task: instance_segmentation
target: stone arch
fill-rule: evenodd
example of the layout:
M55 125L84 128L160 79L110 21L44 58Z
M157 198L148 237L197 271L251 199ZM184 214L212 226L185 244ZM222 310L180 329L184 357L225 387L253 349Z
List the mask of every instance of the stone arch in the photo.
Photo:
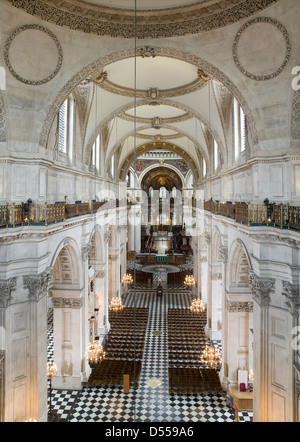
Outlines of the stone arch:
M104 242L103 233L100 226L96 225L91 233L89 240L89 264L92 266L99 265L104 263L106 257L105 254Z
M198 169L192 157L185 151L180 147L175 144L165 143L164 148L170 151L179 155L187 162L194 176L195 182L199 178ZM127 172L131 165L134 160L134 151L129 155L128 155L120 166L119 171L119 178L123 181L125 181ZM136 155L141 155L149 151L153 150L156 146L152 143L143 144L136 149ZM160 145L159 143L156 144Z
M81 262L79 250L74 240L70 238L68 238L61 242L53 256L51 266L53 269L53 287L60 287L65 286L78 288L82 286L82 282L83 280Z
M86 66L74 75L59 91L55 99L50 106L41 131L39 143L41 147L46 148L49 135L54 119L60 107L64 101L70 94L73 90L78 85L96 72L101 70L108 64L127 58L135 57L135 48L127 48L105 56ZM258 137L255 119L251 109L241 92L231 80L221 71L210 63L188 52L177 49L166 47L153 47L152 49L156 55L161 56L178 59L193 64L214 77L230 90L237 99L244 110L247 117L254 144L258 144ZM136 49L140 51L144 48L140 47Z
M233 243L230 251L229 262L229 285L230 289L234 289L241 290L249 288L249 280L248 276L249 272L252 268L251 261L248 252L244 243L239 239Z

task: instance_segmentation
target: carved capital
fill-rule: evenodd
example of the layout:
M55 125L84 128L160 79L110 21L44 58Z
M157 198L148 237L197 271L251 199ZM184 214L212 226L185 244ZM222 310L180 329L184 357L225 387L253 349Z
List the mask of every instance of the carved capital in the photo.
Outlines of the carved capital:
M252 271L249 271L249 284L252 290L252 294L254 299L261 307L265 307L270 305L271 298L271 294L274 293L275 287L275 280L270 278L262 278L257 275Z
M287 299L285 303L287 305L288 309L292 316L298 316L300 307L299 285L297 284L291 284L290 282L284 281L282 283L283 289L282 293Z
M52 283L52 268L49 268L40 275L31 275L23 276L23 287L29 291L28 296L29 301L38 301L47 295Z
M17 283L17 279L18 278L14 277L7 280L8 281L2 280L0 280L0 308L7 308L11 303L12 299L11 292L16 289Z

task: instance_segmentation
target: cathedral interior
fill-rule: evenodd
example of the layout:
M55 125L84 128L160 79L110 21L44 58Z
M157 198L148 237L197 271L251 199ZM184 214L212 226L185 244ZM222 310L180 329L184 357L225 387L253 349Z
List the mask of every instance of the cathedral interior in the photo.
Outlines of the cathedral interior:
M300 422L300 65L300 0L0 0L0 422L182 422Z

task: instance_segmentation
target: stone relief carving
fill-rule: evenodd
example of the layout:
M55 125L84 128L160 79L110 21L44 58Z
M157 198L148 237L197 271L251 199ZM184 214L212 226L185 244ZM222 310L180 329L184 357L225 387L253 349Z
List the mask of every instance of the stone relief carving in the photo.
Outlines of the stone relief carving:
M227 308L229 312L235 312L233 313L244 312L253 312L253 302L249 302L229 301L228 299L227 304Z
M275 280L270 278L262 278L258 276L251 270L249 272L249 284L252 290L252 294L254 299L261 307L265 307L270 305L271 299L271 294L274 293L275 287Z
M52 268L49 268L40 275L28 275L23 277L23 285L25 289L27 288L29 292L28 295L28 299L32 301L40 301L43 297L47 296L49 290L52 284Z
M6 140L6 119L4 101L1 92L0 93L0 142L5 142Z
M296 316L296 318L299 314L300 306L300 302L299 285L297 284L291 284L290 282L284 281L282 283L283 288L283 292L282 293L287 299L285 303L287 306L292 316Z
M37 86L42 85L52 80L58 73L62 65L63 59L63 52L60 43L55 35L48 29L42 26L35 24L27 24L17 28L12 32L7 41L4 50L4 56L5 62L11 74L19 81L28 85ZM33 29L41 31L47 34L54 42L57 48L58 54L58 62L56 67L52 73L48 76L40 80L29 80L22 77L22 75L17 73L12 66L10 61L9 54L10 47L15 37L19 35L22 32Z
M17 284L17 279L18 278L14 277L7 280L8 281L1 280L0 283L0 308L7 308L10 304L12 300L11 291L16 290Z
M200 1L196 3L177 7L152 10L140 10L138 24L134 27L135 19L134 9L124 9L105 6L85 1L75 2L71 0L50 1L34 0L9 0L13 6L23 9L30 14L38 16L42 19L72 29L100 35L107 35L113 37L132 38L136 35L139 39L152 38L165 38L208 31L229 25L245 18L249 17L258 12L277 2L278 0L239 0L219 0L212 5L207 4L207 1ZM153 47L144 50L144 56L153 56Z
M83 304L83 300L82 299L74 298L70 298L54 297L53 300L53 308L62 308L79 309L81 308Z
M241 72L246 76L253 80L259 81L263 81L272 79L276 77L283 71L287 64L290 58L291 52L291 43L288 32L284 26L277 20L270 17L257 17L244 24L237 34L234 41L233 48L233 58L236 65ZM246 29L250 26L257 23L268 23L273 25L277 27L282 34L285 40L286 46L286 51L283 63L276 71L270 74L264 75L255 75L247 71L242 65L239 59L238 54L238 46L241 36Z

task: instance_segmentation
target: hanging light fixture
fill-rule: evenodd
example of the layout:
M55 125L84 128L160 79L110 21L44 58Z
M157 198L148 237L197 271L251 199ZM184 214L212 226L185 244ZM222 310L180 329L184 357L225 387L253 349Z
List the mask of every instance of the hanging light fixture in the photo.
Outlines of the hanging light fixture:
M190 310L195 313L200 313L205 312L205 308L206 309L200 298L197 298L193 300L191 305Z
M116 297L111 300L111 302L109 308L110 311L120 311L124 309L124 307L122 301L119 297Z
M99 341L95 341L92 343L90 343L86 354L85 355L85 359L89 361L90 365L93 365L101 362L105 359L106 353L105 353L103 348Z
M53 362L48 362L47 367L47 377L49 381L50 385L50 389L49 396L50 401L48 413L48 421L52 422L53 421L56 419L56 413L53 408L52 405L52 380L57 374L57 367L55 363Z
M193 276L194 275L186 275L186 277L184 283L184 284L188 286L192 286L195 285L195 280Z
M133 278L131 274L129 272L128 274L124 274L123 278L122 279L122 284L130 285L133 284Z
M220 369L222 365L222 359L220 351L213 345L206 345L204 350L203 351L200 356L200 362L202 366L218 369Z

